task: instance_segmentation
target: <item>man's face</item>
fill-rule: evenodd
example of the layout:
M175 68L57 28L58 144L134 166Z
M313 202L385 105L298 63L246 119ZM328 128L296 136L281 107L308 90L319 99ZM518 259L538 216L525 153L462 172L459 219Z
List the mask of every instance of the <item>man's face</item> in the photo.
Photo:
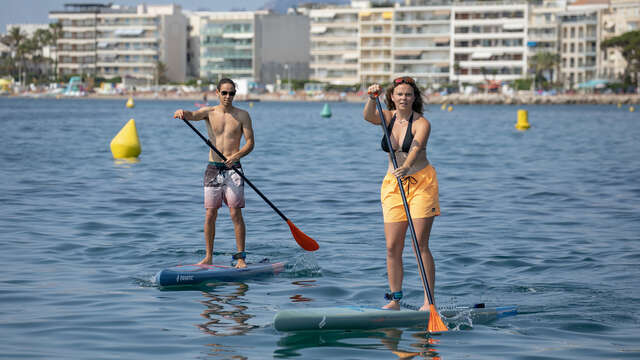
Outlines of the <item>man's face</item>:
M225 106L229 106L231 105L236 92L235 88L232 84L228 83L224 83L217 92L221 104Z

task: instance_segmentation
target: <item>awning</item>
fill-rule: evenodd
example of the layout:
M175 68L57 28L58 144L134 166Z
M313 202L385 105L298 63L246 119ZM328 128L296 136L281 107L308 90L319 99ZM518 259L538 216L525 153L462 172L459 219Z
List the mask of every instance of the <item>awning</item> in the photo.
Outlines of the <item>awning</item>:
M508 24L503 24L503 29L506 30L520 30L524 29L524 24L516 23L512 23Z
M309 15L312 15L313 17L324 18L332 18L336 16L335 12L327 11L319 11L314 13Z
M491 58L492 54L491 53L483 52L473 52L471 56L472 59L487 59Z
M394 55L407 55L412 56L419 55L424 51L422 50L395 50L394 53Z
M118 29L113 32L117 36L137 36L141 35L144 31L144 29L136 28L132 28L128 29Z
M393 12L383 12L382 14L382 18L386 20L389 20L393 18Z
M345 53L342 55L343 59L357 59L359 56L359 54L357 53Z
M326 26L319 26L315 25L311 27L310 32L313 34L320 34L326 32L327 28Z

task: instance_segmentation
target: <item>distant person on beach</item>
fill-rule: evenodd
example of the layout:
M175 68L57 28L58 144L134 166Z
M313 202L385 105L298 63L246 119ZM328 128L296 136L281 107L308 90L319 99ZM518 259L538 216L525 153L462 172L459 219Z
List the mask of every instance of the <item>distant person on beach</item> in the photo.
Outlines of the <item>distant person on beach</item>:
M431 293L435 283L435 264L429 248L429 239L434 217L440 215L436 172L427 159L426 151L427 143L430 133L430 123L423 115L423 102L420 90L413 79L409 77L396 78L385 93L385 100L388 110L382 111L389 130L391 143L397 159L398 168L394 170L393 163L389 160L387 173L381 185L381 198L384 222L388 281L391 293L384 295L390 302L383 309L399 309L402 296L403 266L402 257L408 222L396 177L401 177L414 226ZM365 105L363 113L365 120L379 126L381 121L376 105L376 97L384 91L380 85L374 84L368 88L369 98ZM425 292L424 304L419 310L428 310L430 306ZM383 136L381 147L386 152L390 151Z
M210 107L204 107L196 111L178 110L174 113L174 118L192 121L205 120L210 142L228 159L224 162L213 150L209 150L209 161L204 174L204 204L206 211L204 227L204 233L206 245L206 257L198 264L212 264L216 222L218 209L222 207L223 202L229 207L231 219L234 225L237 253L232 257L237 261L236 268L246 268L245 237L246 229L241 209L245 207L244 186L244 180L232 168L241 169L240 159L250 153L254 147L254 136L251 119L248 112L235 107L232 103L237 90L235 84L231 79L224 78L219 81L216 91L219 101L218 105ZM245 145L240 148L242 136L245 140Z

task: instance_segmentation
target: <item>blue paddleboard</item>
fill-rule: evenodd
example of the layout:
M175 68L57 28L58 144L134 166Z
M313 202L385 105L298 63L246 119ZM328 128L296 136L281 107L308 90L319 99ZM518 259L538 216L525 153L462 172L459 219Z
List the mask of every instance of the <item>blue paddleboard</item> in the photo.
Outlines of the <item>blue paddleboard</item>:
M352 306L336 306L338 307L314 308L308 308L278 311L273 320L275 330L286 332L310 330L345 330L368 329L395 327L428 326L429 311L403 310L384 310L379 308ZM486 308L479 304L478 307L458 307L439 311L445 321L447 317L454 317L462 313L467 313L475 324L487 323L503 317L517 315L517 306Z
M209 282L228 282L245 280L251 278L274 275L284 270L285 262L277 262L273 263L266 263L248 264L246 268L238 269L232 266L214 265L180 265L161 270L154 276L154 283L160 287L205 285Z

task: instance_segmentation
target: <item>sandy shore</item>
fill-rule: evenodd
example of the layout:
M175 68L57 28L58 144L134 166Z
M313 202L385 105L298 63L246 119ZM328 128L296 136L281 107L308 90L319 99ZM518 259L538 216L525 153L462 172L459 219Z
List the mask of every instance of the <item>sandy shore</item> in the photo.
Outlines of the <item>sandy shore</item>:
M471 94L428 95L426 103L431 104L562 104L640 104L640 94L574 94L540 95L529 92L520 92L514 95L492 94ZM301 91L293 95L273 93L249 95L238 95L235 101L299 101L322 102L364 102L366 96L353 93L326 93L320 96L308 96ZM181 101L188 100L202 104L204 93L187 93L165 92L158 93L150 92L136 92L134 93L113 95L91 94L77 99L120 99L126 101L130 96L135 100L176 100ZM46 98L56 97L60 99L60 95L54 96L41 93L26 93L19 95L9 95L13 97ZM206 92L208 99L215 101L215 94Z

